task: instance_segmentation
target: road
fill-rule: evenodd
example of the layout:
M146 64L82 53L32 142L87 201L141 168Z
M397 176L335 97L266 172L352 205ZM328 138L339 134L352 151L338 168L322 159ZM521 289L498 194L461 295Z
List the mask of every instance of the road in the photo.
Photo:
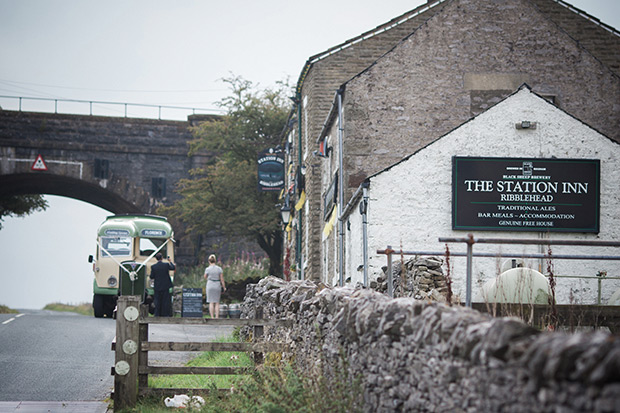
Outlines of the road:
M0 391L0 401L68 401L103 400L109 397L113 389L113 378L110 373L114 360L111 343L115 335L115 321L111 319L100 319L69 313L64 313L42 310L24 310L17 314L0 314ZM149 331L149 340L184 341L211 341L214 337L232 334L232 326L210 327L206 331L204 326L180 326L152 325ZM196 353L182 353L158 352L149 354L150 365L182 364Z
M110 319L97 319L72 313L64 313L41 310L23 310L19 315L11 314L0 314L0 372L0 401L46 401L103 400L109 396L113 386L113 378L110 374L110 368L113 363L113 355L110 344L115 336L115 321Z

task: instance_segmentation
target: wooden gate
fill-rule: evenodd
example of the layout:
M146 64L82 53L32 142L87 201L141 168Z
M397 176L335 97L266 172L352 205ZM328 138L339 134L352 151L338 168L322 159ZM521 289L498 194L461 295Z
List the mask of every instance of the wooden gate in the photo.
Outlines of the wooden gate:
M148 388L148 374L188 374L221 375L248 374L254 371L253 367L203 367L169 366L164 367L148 366L148 351L226 351L253 352L255 363L262 363L264 352L283 352L288 348L282 343L261 342L264 326L288 326L291 322L287 320L270 320L262 319L262 309L257 308L255 319L217 319L195 318L148 317L147 306L140 306L140 298L135 296L121 296L118 300L116 328L116 337L111 349L115 352L115 364L111 371L114 376L114 390L113 397L115 410L135 406L138 396L155 395L194 394L207 393L208 389ZM202 325L206 327L210 325L248 326L253 327L253 341L245 343L201 342L148 342L149 324Z

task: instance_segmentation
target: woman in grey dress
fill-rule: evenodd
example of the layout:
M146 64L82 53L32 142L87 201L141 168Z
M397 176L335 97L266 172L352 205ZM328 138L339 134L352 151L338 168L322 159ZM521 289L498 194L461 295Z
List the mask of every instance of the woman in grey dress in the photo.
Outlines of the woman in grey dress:
M207 280L206 287L207 302L209 303L209 311L211 318L219 318L219 307L220 297L222 289L226 291L222 268L216 265L216 258L213 254L208 257L209 265L205 270L204 277Z

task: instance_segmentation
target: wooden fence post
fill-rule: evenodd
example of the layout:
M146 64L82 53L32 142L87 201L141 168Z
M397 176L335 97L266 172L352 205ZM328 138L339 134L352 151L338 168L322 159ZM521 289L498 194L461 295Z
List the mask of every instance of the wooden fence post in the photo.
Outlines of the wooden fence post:
M262 338L264 330L264 325L255 325L253 333L253 340L255 344ZM254 352L253 355L255 364L263 364L264 360L264 356L262 352ZM255 310L255 319L263 319L263 306L258 306Z
M148 341L149 327L148 323L139 324L138 356L138 394L140 394L141 390L148 388L148 374L140 374L141 367L148 368L148 351L142 351L142 343ZM140 318L144 319L148 318L149 314L148 310L150 305L144 304L140 305Z
M130 407L134 407L137 401L137 390L139 343L139 305L140 297L136 296L119 296L117 304L116 331L116 343L114 373L114 409L117 410Z

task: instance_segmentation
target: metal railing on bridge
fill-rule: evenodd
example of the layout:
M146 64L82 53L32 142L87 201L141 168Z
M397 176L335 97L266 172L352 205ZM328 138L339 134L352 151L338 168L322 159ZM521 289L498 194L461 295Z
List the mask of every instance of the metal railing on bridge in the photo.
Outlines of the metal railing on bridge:
M223 110L178 106L145 104L90 100L68 99L12 96L8 95L0 95L0 101L8 102L8 105L0 105L4 109L9 110L24 111L23 107L23 103L28 101L53 103L53 108L44 105L40 105L33 109L27 111L40 111L58 114L73 114L105 116L113 116L153 118L156 109L157 119L162 120L162 110L170 112L173 111L178 114L183 114L185 118L190 115L202 114L207 115L215 115L222 114ZM152 110L150 112L142 111L141 114L131 113L131 108ZM184 117L179 115L174 117L166 117L166 119L181 119ZM68 105L74 108L79 108L81 109L67 110ZM97 109L97 113L93 112L93 108ZM59 102L61 105L61 111L59 111ZM68 104L62 108L63 103Z

